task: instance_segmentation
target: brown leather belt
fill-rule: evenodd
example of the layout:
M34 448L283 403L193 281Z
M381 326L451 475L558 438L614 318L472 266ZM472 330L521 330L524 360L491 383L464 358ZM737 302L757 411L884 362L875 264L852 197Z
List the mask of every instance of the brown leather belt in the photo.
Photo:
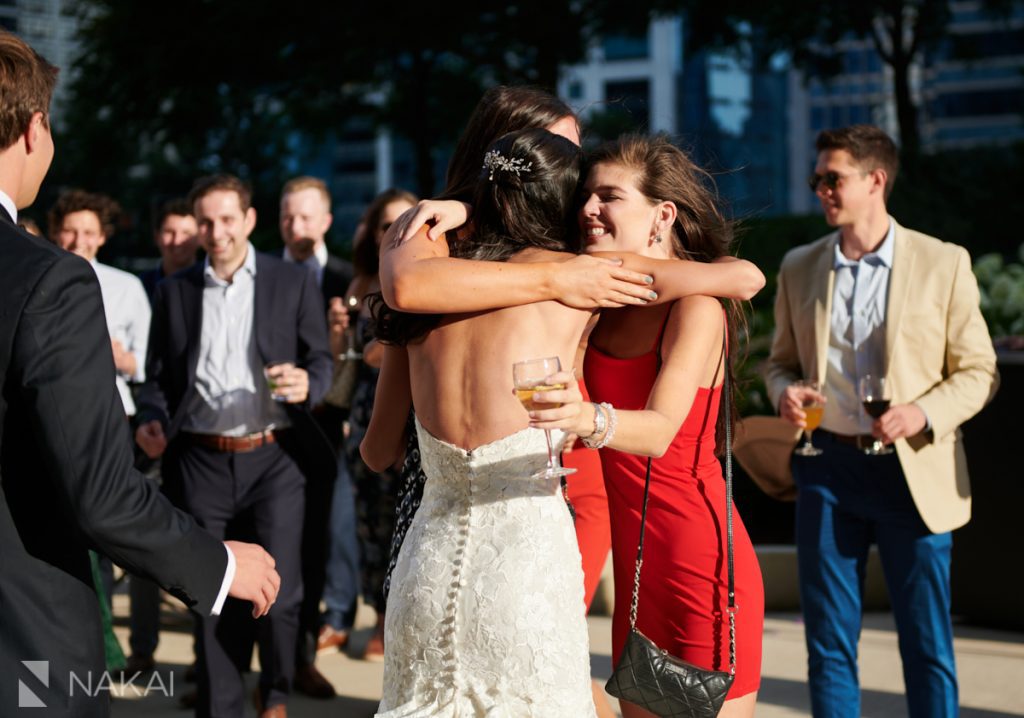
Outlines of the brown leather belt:
M869 448L875 440L871 434L848 435L835 433L824 429L820 429L815 432L830 437L837 442L861 449Z
M265 445L276 443L275 433L271 428L263 431L240 436L228 436L182 432L182 434L190 443L220 452L233 453L240 453L252 451Z

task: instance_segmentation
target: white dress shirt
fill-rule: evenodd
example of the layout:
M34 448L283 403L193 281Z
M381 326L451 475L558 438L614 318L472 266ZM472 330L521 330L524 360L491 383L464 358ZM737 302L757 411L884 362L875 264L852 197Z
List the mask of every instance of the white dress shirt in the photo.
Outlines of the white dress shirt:
M151 310L145 290L141 282L136 276L93 260L91 264L96 274L100 286L108 332L111 338L120 342L123 348L134 356L137 369L132 375L117 371L116 383L126 414L132 417L136 411L128 382L142 382L145 378L144 370L151 317Z
M254 308L256 272L255 251L250 242L244 262L229 282L217 277L207 258L204 262L204 285L202 301L202 324L195 382L196 391L187 408L182 428L189 432L227 436L242 436L272 428L284 428L290 425L283 407L272 399L255 342L254 325Z
M12 198L11 198L0 189L0 204L7 212L11 217L13 222L17 223L18 213L16 205Z

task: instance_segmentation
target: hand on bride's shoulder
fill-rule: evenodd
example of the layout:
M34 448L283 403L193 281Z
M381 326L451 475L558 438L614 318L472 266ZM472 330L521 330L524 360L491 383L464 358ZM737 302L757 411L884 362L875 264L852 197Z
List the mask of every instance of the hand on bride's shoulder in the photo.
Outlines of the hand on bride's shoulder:
M421 200L417 205L405 211L393 224L389 231L392 236L393 245L397 246L412 239L425 225L429 226L426 237L434 242L446 232L464 225L468 221L471 211L471 205L455 200Z
M657 296L651 289L652 278L648 275L626 269L622 265L621 260L585 255L562 257L562 263L554 274L555 294L564 305L579 309L609 308L646 304Z

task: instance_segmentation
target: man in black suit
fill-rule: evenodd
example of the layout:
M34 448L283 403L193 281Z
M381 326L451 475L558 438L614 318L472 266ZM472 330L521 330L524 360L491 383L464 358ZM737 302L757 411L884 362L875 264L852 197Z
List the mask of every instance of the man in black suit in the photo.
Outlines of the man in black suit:
M337 611L344 628L351 628L359 592L359 548L356 534L354 496L348 471L340 451L347 409L323 402L314 407L314 416L339 457L338 473L327 481L309 480L306 487L306 510L303 528L302 569L304 588L296 656L295 689L312 697L326 699L336 695L333 686L314 666L321 629L320 598L327 600L329 612ZM281 191L279 227L284 244L283 259L309 266L316 274L325 306L342 301L352 280L353 269L350 263L328 253L325 239L332 222L330 194L325 183L316 177L300 176L287 182ZM328 595L324 592L329 552L332 560L331 574L332 588ZM338 372L344 366L339 363L334 368ZM332 630L331 635L343 635ZM342 643L335 639L334 647Z
M241 522L276 559L282 588L275 608L256 626L262 670L258 699L262 716L284 717L293 679L299 606L302 596L300 557L305 481L333 477L336 457L309 412L327 390L331 373L323 306L312 270L255 252L248 239L257 221L249 187L234 176L221 175L199 179L190 196L207 260L160 282L156 293L146 372L151 388L140 395L138 413L143 419L135 438L149 456L163 455L164 486L212 534L223 537L232 523ZM245 710L241 671L248 667L249 625L203 617L198 630L198 715L241 716Z
M279 581L269 554L257 545L221 542L197 526L192 518L172 508L132 466L132 449L121 403L114 384L115 371L98 282L89 263L15 227L18 209L31 205L54 155L47 111L58 71L13 34L0 30L0 392L0 605L4 613L0 641L0 716L16 715L21 707L44 708L36 714L77 718L109 715L108 693L82 691L81 682L104 671L103 635L87 549L94 548L136 572L147 575L202 615L218 611L226 594L254 602L253 615L264 615L276 597Z

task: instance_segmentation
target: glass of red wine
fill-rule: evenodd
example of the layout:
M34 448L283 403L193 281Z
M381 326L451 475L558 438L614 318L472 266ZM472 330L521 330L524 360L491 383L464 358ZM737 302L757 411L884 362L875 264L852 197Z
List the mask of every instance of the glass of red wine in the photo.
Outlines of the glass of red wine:
M867 374L860 378L858 385L859 396L866 413L874 419L878 419L888 410L891 400L885 397L885 377L877 375ZM893 453L893 449L889 446L885 446L880 439L875 439L870 447L863 449L864 453L870 455L884 455Z

